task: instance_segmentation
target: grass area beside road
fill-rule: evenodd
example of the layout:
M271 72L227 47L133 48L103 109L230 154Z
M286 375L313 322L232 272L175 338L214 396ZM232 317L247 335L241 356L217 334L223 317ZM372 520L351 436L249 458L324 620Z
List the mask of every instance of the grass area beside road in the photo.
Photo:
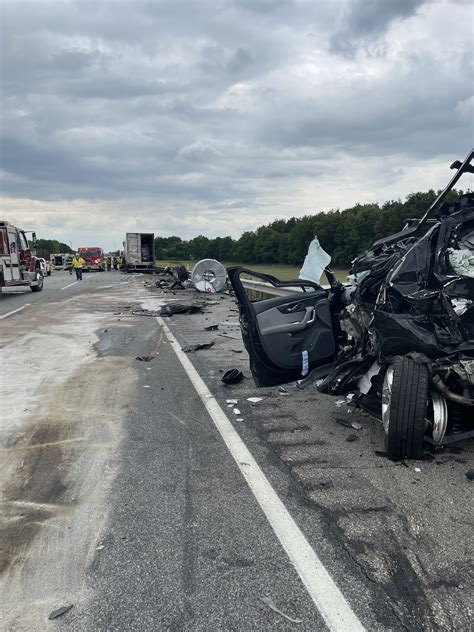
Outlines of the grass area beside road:
M297 279L300 271L300 266L295 266L284 264L244 264L233 261L222 261L221 263L226 267L241 265L250 269L256 272L272 275L281 280L290 280ZM174 266L183 265L189 270L191 270L197 261L183 260L156 260L154 265L161 266ZM342 282L346 280L347 270L341 269L333 269L338 280Z

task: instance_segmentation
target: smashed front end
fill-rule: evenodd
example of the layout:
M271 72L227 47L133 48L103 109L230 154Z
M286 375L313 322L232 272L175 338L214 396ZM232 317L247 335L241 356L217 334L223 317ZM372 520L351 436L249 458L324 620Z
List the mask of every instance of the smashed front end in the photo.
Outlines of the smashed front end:
M383 377L394 358L403 356L425 365L430 379L427 419L427 439L433 443L445 442L445 434L456 435L456 440L474 432L474 194L461 195L455 203L446 203L442 197L453 187L451 182L423 218L397 234L375 243L372 250L354 261L350 274L351 283L345 290L345 305L339 315L341 327L346 333L347 341L331 373L320 386L320 390L332 394L342 394L357 387L362 396L374 396L378 402L383 401ZM464 164L465 171L473 171L470 155Z

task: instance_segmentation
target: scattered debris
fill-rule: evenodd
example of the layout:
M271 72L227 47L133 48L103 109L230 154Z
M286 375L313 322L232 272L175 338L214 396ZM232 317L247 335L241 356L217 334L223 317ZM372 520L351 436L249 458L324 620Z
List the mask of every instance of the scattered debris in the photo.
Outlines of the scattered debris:
M73 604L69 604L71 605L64 606L57 609L51 612L48 617L49 620L53 620L60 617L70 610L73 606Z
M241 411L237 408L234 408L233 411L234 414L237 415L241 415Z
M159 310L151 310L142 309L138 310L132 310L132 315L141 316L145 316L156 317L161 315L161 309Z
M287 620L293 623L297 624L302 623L302 620L293 618L281 611L276 605L273 600L269 595L265 597L260 597L260 600L271 609L275 612L283 617Z
M244 421L244 419L240 417L239 417L235 419L237 420L236 421L240 422Z
M143 388L150 388L150 386L148 385L143 385Z
M201 343L193 345L183 348L183 350L187 353L194 353L194 352L199 350L208 349L214 346L216 342L212 341L211 342L205 343Z
M135 359L139 361L146 362L148 362L154 359L154 356L137 356Z
M264 398L258 397L250 397L246 400L254 404L260 402Z
M289 393L287 389L283 386L278 386L278 387L277 391L279 395L285 396L289 396Z
M226 333L219 333L218 336L229 338L235 340L241 340L241 336L233 335Z
M244 351L241 349L231 349L230 351L234 353L241 353Z
M335 400L334 402L335 404L338 408L345 404L346 402L347 401L341 399L339 400Z
M219 325L218 324L214 324L209 326L208 326L203 329L206 331L214 331L218 329L219 327Z
M421 473L421 468L417 467L416 468L415 466L414 471L419 473L420 471Z
M357 422L353 422L342 418L335 418L336 423L337 423L345 427L351 428L354 429L359 430L363 428L363 425Z
M354 433L352 433L348 435L345 440L348 442L355 442L359 440L360 438L359 436Z
M471 468L467 470L465 474L468 480L474 480L474 468Z
M238 402L238 400L236 399L228 399L227 398L226 403L233 405L237 404Z
M229 385L236 384L244 380L244 376L242 372L237 369L233 368L225 372L221 379L224 384Z
M175 314L187 314L202 313L202 306L195 303L182 303L178 302L176 303L170 303L161 307L160 311L160 315L165 317L171 316Z
M105 546L104 545L100 545L96 547L96 550L99 551L105 548Z

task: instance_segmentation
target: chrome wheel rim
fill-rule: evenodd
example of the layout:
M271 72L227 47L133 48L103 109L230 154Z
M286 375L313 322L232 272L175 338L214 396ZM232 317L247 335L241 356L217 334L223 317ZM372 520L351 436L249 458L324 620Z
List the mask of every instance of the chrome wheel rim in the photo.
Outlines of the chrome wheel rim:
M448 417L447 403L445 398L439 393L434 390L430 392L433 412L432 429L432 439L435 444L439 444L443 439L446 432Z
M393 367L390 366L387 370L384 379L382 390L382 420L385 433L388 434L389 426L390 411L390 407L392 392L393 380L393 376L394 372Z

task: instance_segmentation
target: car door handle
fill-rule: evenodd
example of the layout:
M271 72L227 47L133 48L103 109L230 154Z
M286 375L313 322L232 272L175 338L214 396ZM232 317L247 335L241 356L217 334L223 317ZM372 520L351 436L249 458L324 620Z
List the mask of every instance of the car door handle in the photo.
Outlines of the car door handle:
M290 323L282 324L272 327L268 327L261 330L261 334L266 335L270 334L287 333L293 333L298 332L303 330L307 327L315 322L316 318L316 310L314 306L309 306L305 308L305 314L302 320L294 323Z

